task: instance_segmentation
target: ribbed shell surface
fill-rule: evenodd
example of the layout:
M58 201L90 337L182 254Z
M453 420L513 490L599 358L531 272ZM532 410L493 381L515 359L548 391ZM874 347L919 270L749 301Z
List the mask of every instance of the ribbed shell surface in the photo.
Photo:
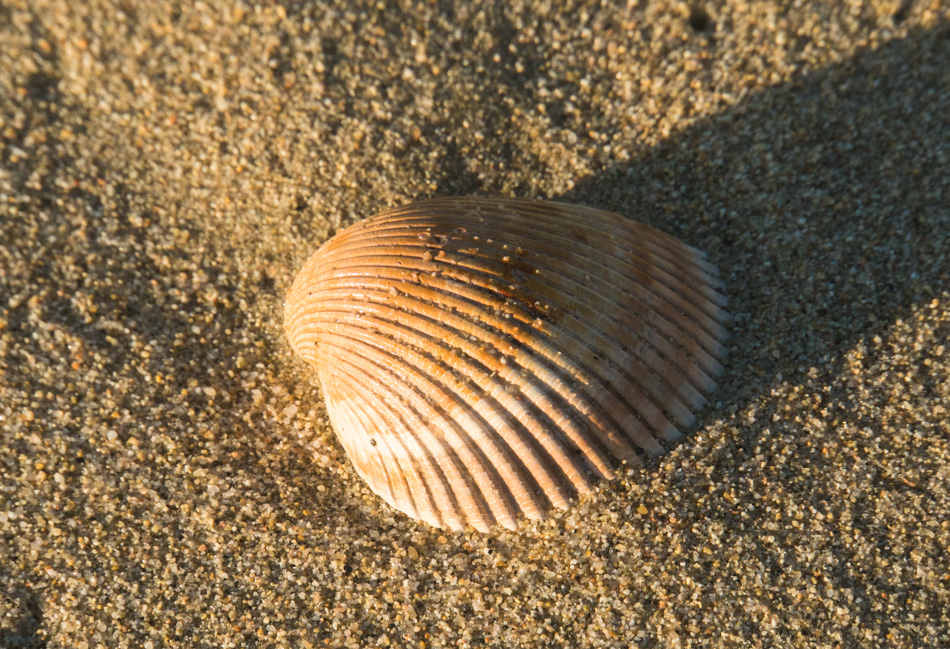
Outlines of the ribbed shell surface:
M361 477L393 507L438 527L516 527L519 514L535 520L612 476L620 462L638 463L640 453L659 454L689 426L721 369L726 316L717 271L699 251L662 232L611 213L574 205L502 198L450 198L420 202L364 220L336 234L307 261L287 295L284 326L293 349L316 368L333 427Z

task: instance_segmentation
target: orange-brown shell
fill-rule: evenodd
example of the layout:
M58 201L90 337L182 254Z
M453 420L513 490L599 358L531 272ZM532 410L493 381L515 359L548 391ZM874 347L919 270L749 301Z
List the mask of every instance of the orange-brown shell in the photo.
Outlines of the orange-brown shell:
M362 478L393 507L438 527L486 529L497 523L514 529L520 514L535 520L612 476L620 462L638 463L640 453L659 454L689 426L720 371L726 319L717 271L697 250L657 230L602 210L557 203L499 198L445 198L416 203L357 223L334 236L305 263L286 298L285 329L293 349L316 368L334 429Z

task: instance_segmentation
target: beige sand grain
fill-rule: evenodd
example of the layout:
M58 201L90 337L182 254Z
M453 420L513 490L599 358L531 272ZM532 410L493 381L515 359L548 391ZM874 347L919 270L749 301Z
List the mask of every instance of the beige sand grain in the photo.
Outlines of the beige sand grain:
M271 3L8 0L0 12L0 647L203 647L940 647L950 633L950 8L939 0L793 3L569 2ZM300 264L332 231L381 209L424 196L472 193L548 197L608 208L654 225L706 250L723 271L735 319L724 383L694 434L676 450L543 523L488 534L440 532L392 511L364 487L329 429L320 395L281 335L281 299Z

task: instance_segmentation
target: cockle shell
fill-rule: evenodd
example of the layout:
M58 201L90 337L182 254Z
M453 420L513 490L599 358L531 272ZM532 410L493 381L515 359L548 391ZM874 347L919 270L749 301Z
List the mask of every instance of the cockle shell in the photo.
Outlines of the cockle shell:
M416 203L364 220L336 234L305 263L286 298L285 329L293 349L316 368L332 425L357 470L375 492L397 509L438 527L487 529L495 523L514 529L521 514L534 520L611 478L620 463L639 464L641 454L659 455L692 424L721 367L726 316L717 271L699 251L658 230L605 211L566 204L503 198L442 198Z

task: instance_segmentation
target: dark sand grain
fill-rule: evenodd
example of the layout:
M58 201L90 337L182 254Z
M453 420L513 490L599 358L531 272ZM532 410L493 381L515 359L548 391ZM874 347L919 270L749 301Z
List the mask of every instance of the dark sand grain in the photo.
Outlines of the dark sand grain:
M950 9L940 0L848 2L528 2L263 3L6 0L0 11L0 647L700 647L941 647L950 634ZM386 508L359 480L327 425L321 396L281 335L282 297L303 260L336 228L417 197L469 193L548 197L608 208L664 229L707 251L723 272L735 318L726 375L696 432L673 452L543 523L487 534L441 532Z

